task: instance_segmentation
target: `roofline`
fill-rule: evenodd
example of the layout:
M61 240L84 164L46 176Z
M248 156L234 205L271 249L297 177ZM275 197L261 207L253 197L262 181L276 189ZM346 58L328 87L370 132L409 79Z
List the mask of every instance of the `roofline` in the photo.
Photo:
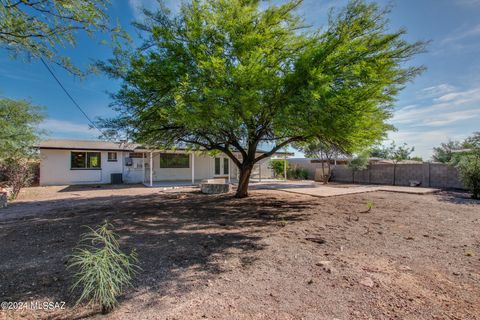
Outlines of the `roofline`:
M118 152L122 151L129 152L151 152L174 151L189 151L185 148L165 149L148 149L141 147L130 149L123 149L101 148L92 148L78 147L80 148L74 147L55 147L33 146L36 148L42 150L69 150L92 151L105 151ZM288 152L276 152L271 155L294 155L294 153ZM257 153L268 153L268 152L261 150L257 150ZM194 151L207 152L207 150L191 150ZM241 151L236 150L232 150L232 152L237 153Z
M132 152L136 149L121 149L101 148L81 148L59 147L47 147L35 146L35 148L37 148L41 150L43 149L58 150L77 150L88 151L92 150L97 151L127 151Z

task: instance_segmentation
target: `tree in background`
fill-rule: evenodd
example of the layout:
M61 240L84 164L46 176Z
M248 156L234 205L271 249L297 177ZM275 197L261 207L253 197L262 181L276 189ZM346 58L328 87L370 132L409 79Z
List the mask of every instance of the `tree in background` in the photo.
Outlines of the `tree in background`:
M395 164L403 160L414 160L410 155L414 152L415 148L414 147L410 147L405 143L399 146L397 146L393 140L389 146L376 146L371 149L370 154L371 157L376 157L389 160L393 160ZM419 157L414 157L417 158Z
M255 163L269 157L278 150L294 142L305 141L318 137L338 145L348 152L363 149L384 138L387 131L393 127L385 122L392 116L392 106L396 96L405 85L422 71L422 67L406 66L405 62L425 48L422 42L410 43L404 40L405 30L390 31L387 16L390 11L380 9L377 4L358 0L351 1L345 8L330 16L327 27L321 30L309 30L295 12L302 1L292 0L281 5L262 8L260 0L194 0L184 3L177 16L172 16L163 6L156 12L145 11L146 22L135 26L146 35L144 44L136 50L128 49L117 51L115 57L99 66L110 76L123 81L121 89L113 96L118 117L100 120L100 125L107 129L116 128L134 140L152 147L167 148L182 144L194 149L217 150L226 154L239 169L240 174L236 197L247 197L250 176ZM255 156L259 144L271 146L267 153Z
M76 46L76 36L80 30L91 36L97 32L109 32L112 36L112 40L117 41L119 36L126 37L119 27L111 27L108 16L106 12L109 1L95 0L50 0L46 1L2 0L0 4L0 46L8 50L15 57L20 54L27 57L44 58L63 67L74 74L81 74L80 70L73 65L68 57L60 55L58 47Z
M440 143L442 144L438 147L434 147L433 149L433 153L432 157L433 161L437 162L446 163L450 163L455 153L451 151L462 149L462 142L458 141L449 140L449 141L445 143Z
M328 142L316 139L306 143L295 144L295 148L304 153L305 157L309 158L313 158L321 161L322 175L322 180L324 184L328 184L331 176L331 164L332 160L336 159L341 153L340 149L336 146ZM325 168L325 161L327 165Z
M12 198L16 198L21 188L28 185L31 182L33 173L31 160L36 157L36 152L34 146L42 132L37 128L44 116L40 107L33 105L28 101L24 100L13 100L5 98L0 98L0 169L5 177L9 186L12 188Z
M347 166L352 170L352 182L355 183L355 173L359 171L367 169L369 162L369 156L370 156L368 152L362 152L355 157L351 159L347 162Z
M474 147L472 150L465 154L460 157L456 166L459 172L461 179L465 186L470 190L472 194L472 198L476 199L480 199L480 148Z

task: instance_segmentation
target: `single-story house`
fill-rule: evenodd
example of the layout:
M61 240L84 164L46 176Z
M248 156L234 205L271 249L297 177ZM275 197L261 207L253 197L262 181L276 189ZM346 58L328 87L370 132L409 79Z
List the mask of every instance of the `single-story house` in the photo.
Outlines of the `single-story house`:
M192 151L180 148L173 150L152 150L137 144L126 142L115 142L88 140L71 140L50 139L41 142L38 146L40 157L40 185L106 184L111 183L142 183L148 186L160 185L167 182L174 183L195 184L205 179L222 178L230 182L235 182L238 177L238 170L232 161L224 154L220 154L213 156L206 152ZM271 159L267 158L256 164L251 179L266 179L275 177L269 163ZM277 152L274 156L287 158L291 153ZM259 150L257 156L265 152Z

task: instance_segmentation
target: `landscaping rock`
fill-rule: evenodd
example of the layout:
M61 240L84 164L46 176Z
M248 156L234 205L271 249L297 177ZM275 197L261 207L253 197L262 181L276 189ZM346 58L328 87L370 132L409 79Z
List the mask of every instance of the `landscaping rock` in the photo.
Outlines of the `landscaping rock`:
M360 280L360 282L359 283L367 287L373 287L374 285L374 283L372 279L368 277L363 278L365 279Z
M201 186L201 192L205 194L217 194L228 193L230 190L230 185L225 183L202 183Z

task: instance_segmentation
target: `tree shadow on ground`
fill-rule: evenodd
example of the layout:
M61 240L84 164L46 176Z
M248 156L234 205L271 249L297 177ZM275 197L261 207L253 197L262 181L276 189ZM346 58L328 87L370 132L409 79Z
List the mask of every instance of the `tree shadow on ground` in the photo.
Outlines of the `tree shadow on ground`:
M62 205L57 204L52 210L41 215L9 220L0 223L0 240L2 244L0 267L0 301L23 301L34 299L53 301L67 301L67 305L73 306L76 297L68 290L71 283L70 274L66 271L67 257L77 243L86 226L92 227L101 223L106 219L113 224L120 237L122 249L126 251L137 249L141 271L135 279L133 291L143 288L165 296L172 290L179 292L188 292L192 281L215 278L225 270L223 263L230 256L239 257L240 267L247 267L256 262L253 253L265 247L261 241L267 231L278 229L286 221L294 222L306 219L303 211L311 206L310 202L271 197L266 194L255 194L245 199L236 199L229 195L208 196L194 192L190 193L170 193L135 196L116 196L97 199L66 199ZM189 276L185 276L187 269Z
M451 191L445 192L446 191L439 193L437 196L439 200L439 201L457 204L465 204L480 205L480 200L478 199L472 199L471 194L465 191Z

